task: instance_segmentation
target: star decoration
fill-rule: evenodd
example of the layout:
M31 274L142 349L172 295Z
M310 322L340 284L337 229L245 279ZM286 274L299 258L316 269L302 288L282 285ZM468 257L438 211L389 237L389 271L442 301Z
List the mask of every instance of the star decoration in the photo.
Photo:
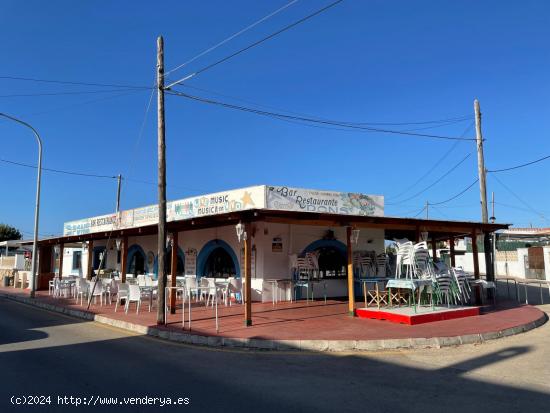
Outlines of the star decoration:
M253 199L252 201L251 193L247 191L245 191L243 197L242 195L241 200L243 204L243 208L244 208L249 204L253 206L255 206Z

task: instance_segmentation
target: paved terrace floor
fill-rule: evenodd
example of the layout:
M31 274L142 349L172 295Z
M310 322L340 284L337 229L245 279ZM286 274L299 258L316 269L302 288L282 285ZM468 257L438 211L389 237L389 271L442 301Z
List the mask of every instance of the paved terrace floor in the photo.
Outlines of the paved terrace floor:
M323 301L308 302L303 301L278 303L274 306L270 303L253 303L253 327L244 327L244 306L238 304L228 307L222 305L218 306L219 324L219 333L215 329L215 313L212 307L205 308L204 302L192 302L192 334L218 336L230 338L257 338L275 340L376 340L410 338L450 337L499 331L533 322L541 317L543 313L535 307L508 302L501 302L497 308L487 309L479 316L443 321L411 326L391 323L386 321L354 318L347 316L347 301L328 300L326 306ZM149 313L147 302L143 301L140 314L136 314L134 303L126 315L123 310L114 311L114 304L101 306L92 303L89 312L145 326L156 326L156 306ZM56 298L49 296L46 291L38 291L37 299L48 303L79 310L85 310L86 302L82 308L74 299ZM181 331L181 302L176 314L168 314L168 328ZM28 296L28 290L1 287L0 292ZM188 323L184 329L188 332Z

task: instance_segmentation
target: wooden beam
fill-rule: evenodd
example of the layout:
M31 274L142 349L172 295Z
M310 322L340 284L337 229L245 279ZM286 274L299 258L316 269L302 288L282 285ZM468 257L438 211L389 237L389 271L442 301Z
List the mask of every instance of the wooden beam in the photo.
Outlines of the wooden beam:
M60 244L59 253L59 279L63 278L62 277L63 267L64 247L64 244L62 243Z
M176 287L177 264L178 262L178 232L174 231L172 234L171 264L171 269L170 273L171 277L170 282L170 287L174 287ZM169 296L169 306L171 314L175 314L176 310L176 291L172 288L171 288Z
M352 227L348 226L346 229L346 235L347 257L347 268L348 290L348 314L353 317L355 314L355 302L354 285L353 262L353 255L351 239Z
M87 264L87 278L89 281L92 277L93 263L93 240L89 240L87 246L88 259Z
M451 267L455 267L456 266L455 261L455 247L454 242L455 240L452 236L449 240L450 252L450 259Z
M432 245L432 260L435 261L436 261L437 257L437 245L436 239L432 237L431 243Z
M251 280L251 256L252 252L251 239L252 241L251 227L250 223L245 223L245 230L246 238L244 241L244 262L245 292L244 291L245 299L245 326L252 326L252 313Z
M476 230L473 230L471 235L472 239L472 248L473 256L474 272L475 278L478 279L480 278L479 263L478 249L477 242L477 234Z
M125 236L122 238L121 253L120 268L121 278L121 282L124 283L126 282L127 263L128 245L128 238L129 237Z

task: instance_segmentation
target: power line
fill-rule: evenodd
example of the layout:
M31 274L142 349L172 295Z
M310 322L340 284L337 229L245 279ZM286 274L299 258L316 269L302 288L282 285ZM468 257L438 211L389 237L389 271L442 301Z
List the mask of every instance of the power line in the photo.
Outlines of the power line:
M211 47L203 51L192 58L183 63L176 67L166 72L165 76L167 76L171 73L185 66L228 42L272 17L294 4L299 0L293 0L288 3L251 24L228 37Z
M513 170L521 168L532 165L550 158L550 155L548 155L533 161L515 166L507 168L505 168L494 170L487 170L487 172L491 173L495 173Z
M12 94L0 95L0 98L25 97L31 97L48 96L71 95L95 94L100 93L108 93L128 91L127 87L126 89L106 89L90 91L80 91L58 92L31 93L25 94Z
M0 79L37 82L46 83L64 84L73 85L87 86L110 87L124 88L137 89L150 89L150 86L125 85L117 84L111 84L95 83L85 82L67 81L46 79L30 78L25 77L5 76L0 76Z
M468 120L472 118L471 115L448 118L422 121L400 122L375 122L365 121L361 122L341 121L337 121L338 123L363 126L363 125L378 126L403 126L414 125L437 124L439 125L434 127L446 126L446 124L452 123L456 123ZM230 99L268 109L272 109L290 114L295 115L313 118L319 120L330 120L325 118L316 116L302 112L298 112L279 107L278 106L268 105L247 99L237 97L209 89L208 89L187 84L182 84L183 87ZM465 135L467 131L462 134Z
M534 209L530 204L525 201L500 180L496 175L489 175L491 176L503 187L519 201L524 205L532 212L539 216L546 221L548 221L548 220L545 216L545 215Z
M235 105L224 102L208 99L187 94L182 92L168 91L168 94L180 96L189 99L212 105L215 105L231 109L273 118L284 120L290 119L291 120L319 124L329 125L371 132L375 132L420 137L449 140L459 140L472 141L476 139L474 138L454 137L426 134L368 127L328 120L323 120L306 117L289 115L285 114L266 111L247 107Z
M426 207L423 207L417 214L412 217L412 218L416 218L417 217L424 211L425 211Z
M447 157L457 146L460 143L457 140L451 147L429 170L418 179L416 180L414 184L408 187L403 191L397 195L390 197L394 199L397 198L408 192L417 185L434 171ZM472 122L464 131L460 136L463 137L468 133L470 129L474 126L475 122Z
M204 67L181 79L167 86L166 89L178 84L183 81L191 78L229 60L234 57L250 49L263 43L268 40L310 19L324 12L342 2L344 0L337 0L305 17L300 19L253 43L215 62Z
M439 205L444 204L453 200L459 197L465 193L475 185L479 180L480 179L476 179L476 180L463 190L459 192L459 193L448 199L440 202L433 203L429 203L429 205L435 206Z
M38 115L61 111L75 108L75 107L87 105L120 97L144 91L140 89L134 89L128 91L110 96L103 97L82 102L78 103L74 103L70 105L65 105L49 110L38 112L33 112L28 115Z
M71 171L56 169L47 168L43 167L42 170L57 173L78 176L99 178L108 179L118 179L117 176L104 175L87 173ZM0 162L6 163L29 168L37 169L37 166L9 160L4 159L0 159ZM157 185L157 183L149 181L142 180L130 178L122 177L123 180L133 182L151 185ZM205 191L194 188L191 188L171 185L167 185L167 186L175 189L195 191Z
M460 161L456 164L450 169L431 184L426 187L422 190L418 192L410 197L402 200L398 202L388 203L388 205L397 205L403 202L406 202L417 197L428 190L434 186L455 170L457 168L472 155L472 152L470 152Z
M100 178L113 179L117 179L117 176L102 175L70 171L55 169L48 168L42 167L42 170L57 173L71 175ZM13 161L4 159L0 159L0 161L6 163L29 168L37 169L37 166L18 162Z

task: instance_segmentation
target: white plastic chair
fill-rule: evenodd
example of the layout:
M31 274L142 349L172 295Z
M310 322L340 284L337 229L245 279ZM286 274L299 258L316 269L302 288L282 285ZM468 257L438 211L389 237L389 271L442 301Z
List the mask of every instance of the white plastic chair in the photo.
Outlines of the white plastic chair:
M119 305L122 305L122 300L125 300L125 304L126 304L129 294L129 284L123 283L117 283L116 286L117 289L116 293L116 297L115 312L116 312Z
M409 278L412 277L413 257L413 243L410 241L401 243L397 242L397 247L398 247L396 255L397 259L396 266L396 271L395 278L401 278L402 276L404 266L406 267L405 278Z
M80 295L81 303L81 307L83 304L83 298L88 295L88 290L89 286L87 281L83 278L77 278L75 293L74 297L76 301L77 302L78 302L78 298Z
M193 294L194 296L195 294L195 300L198 301L199 297L199 293L197 279L196 277L188 276L186 276L184 280L184 284L188 299L191 300Z
M140 307L141 303L141 291L139 287L139 285L131 284L129 286L129 290L128 295L126 300L125 309L126 315L128 312L128 308L129 310L130 303L135 302L136 304L136 314L140 313L139 312Z
M100 299L100 304L102 307L103 303L103 299L105 291L104 284L103 286L102 282L96 279L97 280L92 280L89 285L88 293L89 297L94 299L94 304L97 303L97 297L101 298Z

